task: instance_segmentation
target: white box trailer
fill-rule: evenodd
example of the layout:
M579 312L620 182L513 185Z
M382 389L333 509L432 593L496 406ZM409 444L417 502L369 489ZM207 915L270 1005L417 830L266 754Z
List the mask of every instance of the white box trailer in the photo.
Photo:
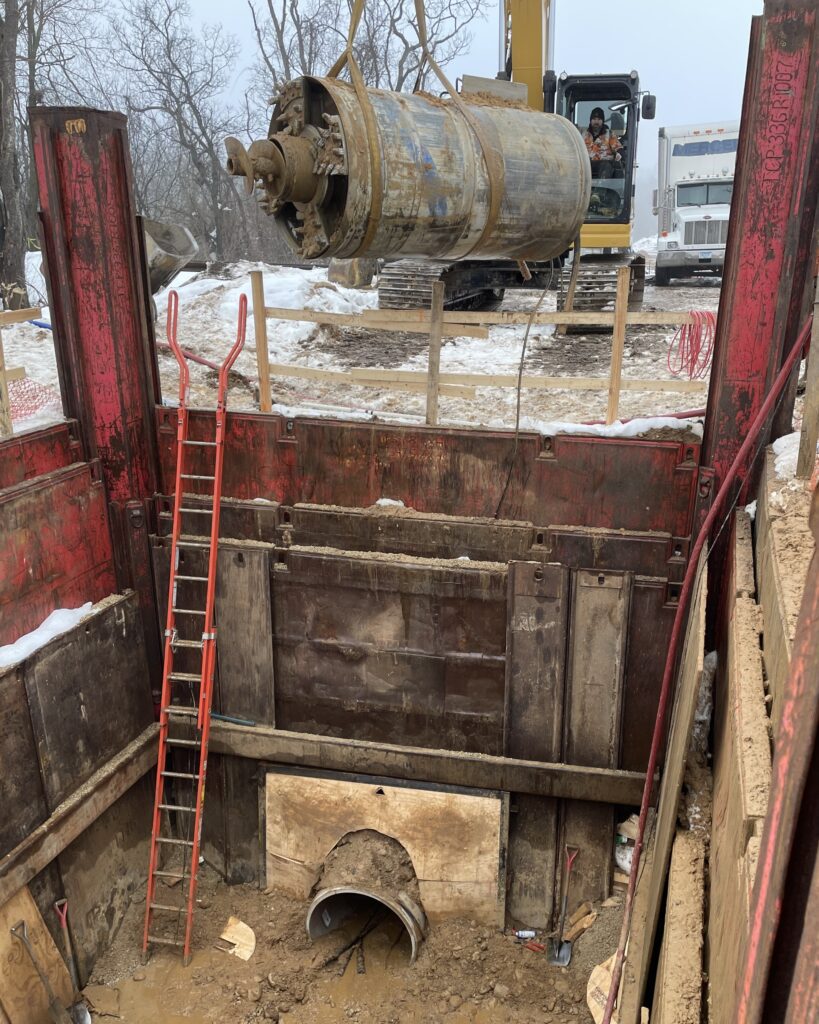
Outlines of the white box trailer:
M666 285L673 279L705 274L721 275L723 269L739 129L739 122L715 122L704 124L659 128L658 188L654 196L654 212L658 217L658 237L655 284Z

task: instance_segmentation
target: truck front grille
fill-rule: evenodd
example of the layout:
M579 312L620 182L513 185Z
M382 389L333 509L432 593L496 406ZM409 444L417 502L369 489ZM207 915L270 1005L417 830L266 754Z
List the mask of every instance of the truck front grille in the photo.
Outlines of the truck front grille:
M723 245L727 242L728 228L728 220L700 220L685 223L684 245Z

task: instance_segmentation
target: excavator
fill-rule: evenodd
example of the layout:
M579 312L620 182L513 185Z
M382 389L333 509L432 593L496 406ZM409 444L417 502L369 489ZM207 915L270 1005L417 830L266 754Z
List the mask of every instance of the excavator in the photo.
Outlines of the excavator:
M378 278L379 306L383 308L428 307L434 280L444 280L446 308L492 308L500 304L506 289L557 287L559 308L566 308L573 259L582 252L571 294L571 307L576 310L603 309L614 300L618 267L631 265L629 309L640 308L645 280L645 260L631 250L638 125L641 117L647 120L655 118L655 96L641 91L638 72L584 75L554 74L554 25L556 0L500 0L500 70L496 80L464 76L462 93L494 93L502 99L514 95L538 110L556 113L572 122L581 133L589 125L591 111L600 106L607 115L607 125L622 145L622 160L611 177L597 176L594 164L589 207L580 235L580 243L567 248L554 264L530 264L528 281L514 263L464 260L457 263L403 260L385 264Z
M553 0L506 0L503 18L504 80L467 78L461 91L454 88L427 48L423 8L416 0L420 47L442 86L441 95L396 93L367 87L356 61L353 39L362 4L356 3L346 51L325 77L303 76L285 84L275 98L268 136L245 147L237 138L226 139L228 172L241 177L299 257L306 260L377 258L387 262L381 274L380 297L382 306L428 307L434 280L444 280L446 306L480 305L497 300L507 286L553 287L573 247L600 250L603 263L582 261L586 275L575 275L575 309L593 301L602 305L618 264L628 259L638 118L652 115L653 97L641 96L637 74L558 77L543 70L551 65ZM582 134L593 107L603 107L622 146L619 176L596 177ZM347 66L350 80L339 77Z

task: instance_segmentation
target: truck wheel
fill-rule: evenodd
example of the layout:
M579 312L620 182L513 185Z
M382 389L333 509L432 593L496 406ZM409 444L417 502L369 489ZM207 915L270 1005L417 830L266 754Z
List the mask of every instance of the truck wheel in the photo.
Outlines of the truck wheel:
M655 272L654 281L657 286L668 286L670 282L670 275L667 269L656 267Z

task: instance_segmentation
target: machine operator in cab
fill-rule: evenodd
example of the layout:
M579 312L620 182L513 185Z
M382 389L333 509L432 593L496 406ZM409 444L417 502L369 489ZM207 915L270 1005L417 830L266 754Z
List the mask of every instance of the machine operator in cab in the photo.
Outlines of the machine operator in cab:
M599 107L594 107L591 112L588 128L584 131L583 136L590 158L593 178L609 178L622 175L622 153L623 147L618 138L614 135L605 121L603 108Z

